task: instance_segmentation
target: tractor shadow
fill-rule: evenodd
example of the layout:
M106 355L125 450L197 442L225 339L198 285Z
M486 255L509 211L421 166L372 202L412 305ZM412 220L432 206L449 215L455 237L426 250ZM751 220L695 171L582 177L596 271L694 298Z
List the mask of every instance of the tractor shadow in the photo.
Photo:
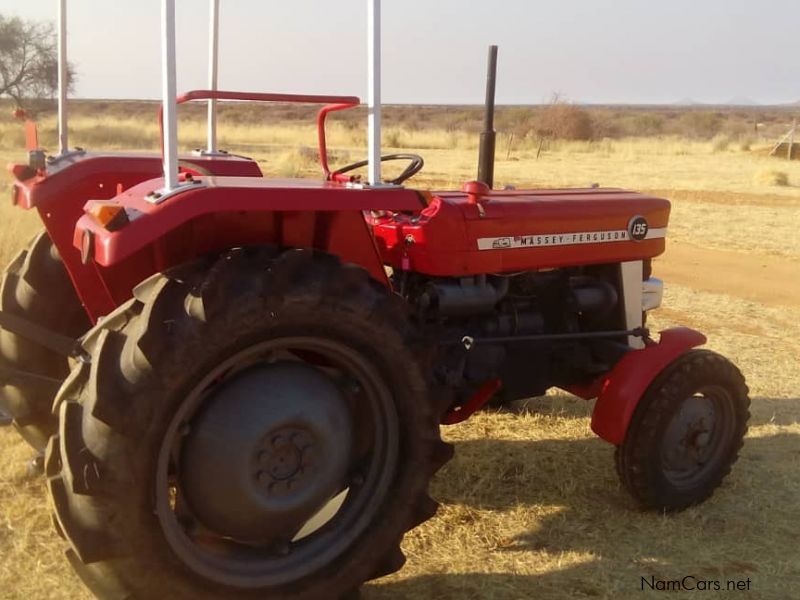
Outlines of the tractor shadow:
M511 600L525 598L598 597L643 597L641 577L670 578L692 574L709 579L752 579L760 585L760 598L781 597L781 578L767 575L783 564L800 564L800 538L796 526L797 497L800 492L800 416L800 399L756 398L753 402L752 430L731 474L708 502L677 514L665 515L641 510L618 482L613 463L613 447L598 439L491 440L478 438L456 443L456 456L434 480L430 492L443 505L437 518L445 521L445 526L430 526L440 540L432 539L431 556L413 555L408 567L412 575L400 575L365 588L365 600L418 598ZM475 538L457 544L448 533L460 527L475 528ZM514 532L500 543L486 543L484 538L499 527ZM537 565L558 563L558 556L568 557L563 566L541 569ZM761 425L780 425L777 431Z
M595 401L585 401L565 392L558 392L551 395L515 401L498 407L491 407L487 409L501 414L520 415L541 415L571 419L587 418L591 417ZM749 422L751 427L769 423L777 425L789 425L800 423L800 398L778 398L756 397L752 399L750 410L752 416Z
M787 399L773 398L753 398L750 410L751 414L750 425L752 427L769 424L783 426L794 425L800 423L800 398Z
M594 401L588 402L565 392L559 391L554 394L510 402L499 406L490 405L486 410L504 414L524 416L529 415L538 415L568 419L576 419L590 417L594 406Z

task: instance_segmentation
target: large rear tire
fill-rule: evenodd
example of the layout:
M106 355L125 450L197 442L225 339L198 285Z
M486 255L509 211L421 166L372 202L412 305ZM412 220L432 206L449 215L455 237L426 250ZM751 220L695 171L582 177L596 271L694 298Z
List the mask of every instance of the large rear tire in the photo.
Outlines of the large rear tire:
M92 364L78 364L59 394L60 428L47 449L46 472L59 528L71 544L70 560L87 585L101 598L147 599L165 597L180 599L241 598L327 600L345 597L366 581L398 570L405 561L399 545L405 532L433 516L437 505L427 494L428 481L453 452L438 436L443 402L435 403L419 357L426 355L406 317L405 305L357 267L341 265L335 257L304 251L240 250L149 279L135 290L134 297L89 334L84 343ZM322 501L328 514L314 513Z
M0 308L3 312L21 317L64 335L77 338L89 329L90 323L59 255L46 232L42 231L17 256L7 267L0 283ZM12 369L26 371L42 377L38 380L6 382L0 381L0 405L13 419L14 425L27 442L39 451L44 449L50 436L56 431L56 419L52 414L53 401L60 382L66 378L70 371L67 357L55 353L25 338L0 328L0 363Z
M643 507L665 511L678 511L702 502L711 496L729 473L737 458L747 431L750 401L744 378L736 366L722 356L706 350L692 350L677 359L655 380L637 406L623 444L616 449L615 458L617 472L623 485Z

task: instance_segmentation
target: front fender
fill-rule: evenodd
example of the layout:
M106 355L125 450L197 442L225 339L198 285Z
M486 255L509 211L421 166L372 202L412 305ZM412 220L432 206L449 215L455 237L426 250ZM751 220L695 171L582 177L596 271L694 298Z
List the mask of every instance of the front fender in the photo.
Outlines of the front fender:
M641 398L659 374L676 359L693 348L704 344L708 340L702 333L683 327L668 329L661 332L659 341L640 350L634 350L625 355L602 380L591 423L592 430L599 436L612 444L619 445L623 442L632 417Z

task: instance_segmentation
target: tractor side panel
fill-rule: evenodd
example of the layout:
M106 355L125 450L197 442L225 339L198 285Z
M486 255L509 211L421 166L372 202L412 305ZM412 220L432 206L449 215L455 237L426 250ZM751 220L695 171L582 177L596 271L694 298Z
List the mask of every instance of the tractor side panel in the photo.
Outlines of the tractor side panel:
M680 356L695 347L703 345L707 338L701 333L688 328L673 328L661 332L659 343L650 345L640 350L631 351L620 360L611 372L604 376L597 386L599 394L592 417L591 428L598 436L615 445L622 444L632 417L640 399L662 371Z

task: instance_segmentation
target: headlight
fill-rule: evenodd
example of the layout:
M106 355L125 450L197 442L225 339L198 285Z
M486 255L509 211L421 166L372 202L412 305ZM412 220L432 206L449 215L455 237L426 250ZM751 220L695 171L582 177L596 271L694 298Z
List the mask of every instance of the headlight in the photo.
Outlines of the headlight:
M662 280L651 277L643 282L642 305L642 310L646 312L652 310L661 306L663 297L663 289L664 285Z

